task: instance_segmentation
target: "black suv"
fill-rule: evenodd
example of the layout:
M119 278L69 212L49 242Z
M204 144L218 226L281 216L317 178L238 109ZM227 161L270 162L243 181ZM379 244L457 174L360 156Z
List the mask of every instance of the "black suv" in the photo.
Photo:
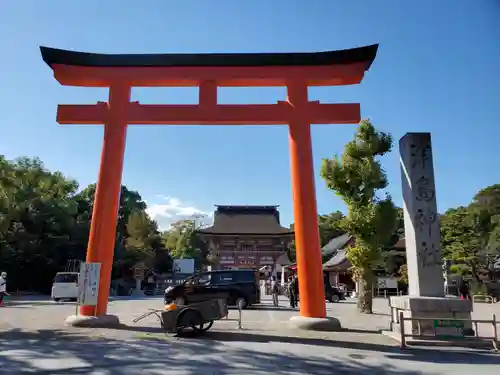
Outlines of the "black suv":
M258 280L257 271L249 269L250 270L227 270L203 272L194 274L185 280L182 284L172 287L168 287L165 291L164 300L166 304L174 302L179 305L185 305L217 298L227 298L229 306L240 306L243 308L255 304L260 303L260 290Z

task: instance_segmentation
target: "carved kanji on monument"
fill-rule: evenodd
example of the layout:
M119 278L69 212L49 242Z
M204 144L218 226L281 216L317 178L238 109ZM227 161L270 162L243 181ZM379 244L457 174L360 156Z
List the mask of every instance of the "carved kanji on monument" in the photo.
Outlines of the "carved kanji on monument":
M403 189L403 205L405 221L405 233L410 295L440 297L444 296L444 288L442 270L442 256L440 244L439 217L438 219L433 165L431 138L429 133L407 133L399 142L401 158L401 169Z

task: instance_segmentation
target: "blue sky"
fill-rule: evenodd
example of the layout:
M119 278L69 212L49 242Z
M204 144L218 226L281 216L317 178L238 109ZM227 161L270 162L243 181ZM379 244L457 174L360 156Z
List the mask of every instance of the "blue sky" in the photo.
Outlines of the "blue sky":
M361 102L362 117L369 117L379 129L392 133L396 141L407 132L431 131L433 140L438 203L440 210L467 203L477 190L487 185L500 182L500 168L496 166L500 128L495 106L500 106L500 29L498 25L500 3L495 0L345 1L323 0L272 0L96 1L4 1L0 11L0 114L0 153L12 158L23 155L40 157L49 169L56 169L76 179L84 186L96 180L103 129L97 126L60 126L55 122L56 104L82 104L108 100L104 89L62 87L53 79L51 70L41 61L38 45L100 53L251 52L299 52L333 50L380 43L378 56L360 86L310 89L310 99L326 102ZM211 212L214 204L279 204L283 224L293 222L287 127L138 126L129 128L123 182L130 188L139 191L163 226L169 221L196 210ZM319 176L321 159L341 152L354 133L354 125L317 125L312 127L318 208L321 214L344 208L342 201L328 190ZM219 103L273 103L286 97L284 88L234 88L219 90ZM133 90L133 98L144 103L197 103L196 89L144 89ZM401 202L399 159L396 149L382 160L390 179L389 191L397 203Z

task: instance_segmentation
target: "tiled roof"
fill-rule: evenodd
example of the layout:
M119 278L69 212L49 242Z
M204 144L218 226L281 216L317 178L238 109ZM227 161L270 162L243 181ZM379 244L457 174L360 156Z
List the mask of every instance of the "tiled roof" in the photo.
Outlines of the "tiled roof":
M331 257L323 264L323 268L327 268L340 267L344 268L344 266L348 265L347 252L347 247L353 236L348 234L344 234L334 238L327 243L322 249L322 257ZM395 249L405 249L405 238L403 237L398 240L398 242L392 247Z
M340 236L336 237L331 240L324 246L323 245L322 252L323 256L327 256L335 253L335 252L343 247L351 240L352 236L346 233Z
M337 251L328 261L323 264L323 267L333 267L338 266L342 264L347 261L347 250L345 249L341 249L343 250L337 250Z
M293 235L293 231L280 225L279 220L279 212L276 206L218 206L214 215L214 224L210 227L199 230L200 234L232 234L236 235L240 234L253 235L257 235L261 234L268 235Z
M331 255L330 259L323 264L323 267L326 268L339 266L343 264L347 261L347 252L346 247L349 243L353 237L353 236L346 233L331 240L328 244L323 247L323 256Z

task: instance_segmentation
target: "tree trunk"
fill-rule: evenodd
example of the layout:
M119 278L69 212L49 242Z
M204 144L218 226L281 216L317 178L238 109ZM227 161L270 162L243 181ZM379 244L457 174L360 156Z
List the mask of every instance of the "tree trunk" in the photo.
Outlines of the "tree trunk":
M473 277L476 281L477 285L480 285L484 283L482 281L478 274L477 269L477 268L473 263L470 268L471 268L471 272Z
M373 290L372 291L373 281L373 272L369 269L367 270L363 270L360 275L359 284L358 310L363 313L372 314Z

